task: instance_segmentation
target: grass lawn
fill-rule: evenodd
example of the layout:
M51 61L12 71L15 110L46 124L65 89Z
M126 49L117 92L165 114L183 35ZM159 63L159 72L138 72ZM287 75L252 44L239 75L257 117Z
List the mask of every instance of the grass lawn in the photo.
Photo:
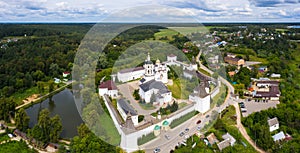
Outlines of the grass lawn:
M152 110L156 108L150 103L139 103L140 106L145 110Z
M226 152L232 150L230 151L237 152L244 152L248 153L256 152L252 146L248 143L240 133L238 129L235 125L236 125L236 114L234 106L229 106L228 108L224 110L221 114L221 119L219 119L216 123L213 128L212 128L206 133L208 134L212 132L215 134L219 141L223 141L222 136L222 135L227 133L227 132L231 135L236 139L236 142L234 146L232 147L227 147L226 149L227 151ZM243 144L241 143L245 143L246 144L246 148Z
M0 136L0 142L5 141L10 139L6 133L2 134Z
M29 148L25 142L13 141L11 142L5 143L0 145L0 152L3 153L16 153L14 152L23 153L36 153L38 152L34 150Z
M251 55L249 57L250 62L251 61L263 62L261 64L267 65L268 64L268 60L264 58L261 58Z
M141 145L146 143L154 139L155 138L156 138L153 132L146 135L143 135L142 137L138 139L138 145Z
M211 76L211 74L206 71L205 70L200 68L199 66L198 69L201 73L202 73L208 76Z
M176 119L171 122L170 127L173 128L181 124L191 118L197 114L199 113L195 111L191 111L193 112L187 113L187 114L180 117L181 118Z
M188 103L183 102L178 104L178 109L180 109L188 105L186 104Z
M15 102L16 102L18 106L19 105L23 104L23 101L24 99L29 97L34 94L39 94L38 87L36 86L30 88L25 90L26 91L19 91L15 93L11 96ZM44 95L48 93L49 89L48 85L47 83L49 82L44 82L45 84L44 92L40 94ZM59 83L61 84L55 84L54 86L54 90L56 90L56 89L65 85L64 83Z
M168 89L172 92L172 96L177 99L188 99L189 96L191 92L187 90L192 89L194 89L195 88L197 84L190 85L192 84L189 80L181 79L176 79L174 80L173 81L173 85L168 85Z
M225 99L227 92L226 94L226 89L227 87L223 84L221 84L220 92L212 99L213 103L212 101L211 108L213 108L216 104L220 104L219 105L223 103Z
M157 41L159 38L167 36L168 39L171 40L172 40L172 36L177 34L178 32L171 29L160 29L160 32L155 33L154 36Z

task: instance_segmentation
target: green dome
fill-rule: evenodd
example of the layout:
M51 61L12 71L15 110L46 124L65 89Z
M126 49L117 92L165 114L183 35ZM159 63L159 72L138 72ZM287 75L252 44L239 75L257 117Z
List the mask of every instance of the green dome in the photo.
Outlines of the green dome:
M169 122L165 120L163 123L163 125L166 125L164 126L169 125Z
M154 129L155 130L160 130L160 126L156 125Z

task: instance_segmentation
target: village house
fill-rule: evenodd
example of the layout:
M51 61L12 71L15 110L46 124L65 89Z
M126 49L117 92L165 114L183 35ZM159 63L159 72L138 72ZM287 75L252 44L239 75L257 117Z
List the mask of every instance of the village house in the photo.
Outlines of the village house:
M222 135L222 137L224 140L217 144L218 147L221 152L224 148L225 148L229 146L233 146L235 144L236 140L236 139L227 132L226 134Z
M113 81L111 80L110 80L100 83L99 88L99 95L102 96L106 94L111 97L113 98L117 98L118 96L118 91L117 87Z
M219 141L215 135L214 133L210 133L206 138L208 141L210 145L212 145L219 142Z
M227 56L225 58L224 56L224 61L229 64L238 66L242 66L246 64L245 63L244 59L236 58L237 57L234 58Z
M271 100L279 100L280 94L279 85L279 81L272 80L263 78L262 78L258 80L254 80L252 84L253 84L252 86L253 90L252 95L254 98L259 98Z
M70 74L70 72L66 71L64 73L63 71L63 76L64 78L69 76Z
M269 131L271 132L276 130L279 129L279 123L277 117L275 117L271 119L267 119L269 120L267 121L269 126Z
M138 124L138 115L137 113L131 105L124 99L118 99L117 104L117 109L119 112L124 121L126 121L128 117L130 117L132 121L134 126L137 126Z
M280 131L280 132L272 136L272 137L274 141L275 142L279 141L284 140L286 136L285 135L283 131Z

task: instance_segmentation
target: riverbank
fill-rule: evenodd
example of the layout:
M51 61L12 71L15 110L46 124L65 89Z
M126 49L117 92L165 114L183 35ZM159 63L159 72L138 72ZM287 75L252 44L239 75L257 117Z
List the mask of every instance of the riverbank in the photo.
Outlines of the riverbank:
M21 108L24 108L25 109L32 106L33 105L39 103L52 96L63 90L68 87L72 85L71 84L74 82L72 81L68 82L67 81L66 85L63 86L58 88L55 90L51 92L37 98L32 100L27 101L21 105L17 106L16 109L17 110Z

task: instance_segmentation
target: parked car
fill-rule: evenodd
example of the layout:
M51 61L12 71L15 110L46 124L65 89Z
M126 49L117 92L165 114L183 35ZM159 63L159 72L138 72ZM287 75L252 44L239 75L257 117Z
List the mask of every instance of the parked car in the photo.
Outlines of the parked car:
M170 136L169 135L165 135L165 137L168 141L170 138Z
M210 115L206 115L206 118L209 118Z
M201 122L201 120L199 120L195 123L198 124L202 123Z
M200 125L199 127L198 125L197 130L200 131L201 129Z
M185 131L186 134L189 130L189 128L186 128Z
M156 153L160 152L161 151L160 148L155 148L153 152Z
M182 132L178 135L181 137L186 133Z

